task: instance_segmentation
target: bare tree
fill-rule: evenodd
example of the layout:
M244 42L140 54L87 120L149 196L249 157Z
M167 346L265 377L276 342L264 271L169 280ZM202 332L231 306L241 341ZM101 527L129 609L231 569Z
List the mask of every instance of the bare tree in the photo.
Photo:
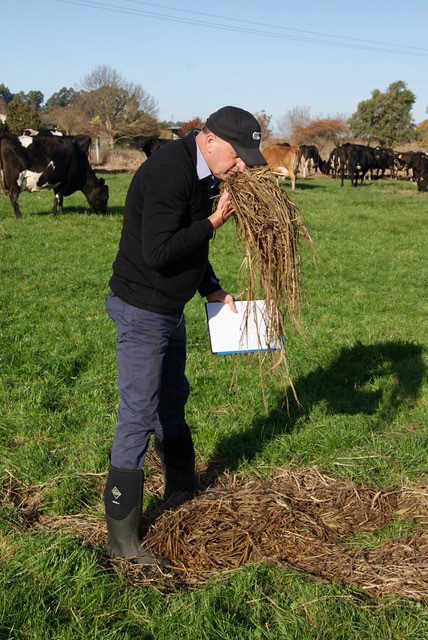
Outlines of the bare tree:
M346 119L338 117L334 118L330 117L318 118L311 120L307 126L300 129L297 135L296 144L315 144L321 152L331 146L340 146L349 136L349 130Z
M309 125L311 121L310 110L309 106L296 106L288 111L277 119L277 126L281 135L293 144L297 144L300 130Z
M272 137L272 130L271 125L272 115L266 113L264 109L253 114L258 121L261 129L261 143L262 147L266 147L269 143Z
M128 82L118 71L106 65L102 65L97 67L82 80L82 89L76 97L77 103L90 120L108 139L109 147L113 148L114 140L130 139L138 135L158 135L160 129L156 118L157 112L157 104L154 98L144 91L141 85Z
M69 135L81 134L86 134L92 136L96 136L99 132L96 123L91 122L90 118L83 112L77 99L75 99L68 105L64 107L60 107L55 109L49 113L49 120L59 126L59 128Z

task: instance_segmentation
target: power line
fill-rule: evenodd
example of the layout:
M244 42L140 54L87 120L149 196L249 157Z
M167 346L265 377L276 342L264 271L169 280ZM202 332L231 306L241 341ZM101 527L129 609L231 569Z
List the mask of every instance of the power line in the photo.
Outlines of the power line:
M395 43L388 43L344 36L300 29L246 20L245 19L222 16L221 15L182 9L172 7L143 1L144 0L125 0L125 2L165 9L183 13L197 15L253 25L260 27L265 27L315 35L326 37L331 37L340 39L392 47L404 48L428 52L428 48L416 47L408 45L404 45Z
M206 27L219 30L254 35L278 39L304 42L314 44L321 44L327 46L395 54L417 57L428 57L428 54L409 51L400 51L396 49L387 49L383 47L377 47L347 43L334 42L330 41L278 33L256 29L251 29L244 27L237 27L187 18L182 18L165 14L136 10L100 2L93 0L82 1L72 0L55 0L58 2L93 8L99 10L151 18L165 21L192 25Z

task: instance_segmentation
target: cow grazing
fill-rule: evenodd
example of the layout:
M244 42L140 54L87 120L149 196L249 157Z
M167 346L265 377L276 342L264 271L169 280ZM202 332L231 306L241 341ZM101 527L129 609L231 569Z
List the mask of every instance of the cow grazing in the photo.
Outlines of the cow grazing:
M64 134L63 132L59 131L44 129L38 131L30 129L22 129L20 136L45 137L50 137L54 136L75 141L86 155L89 156L89 152L91 143L91 137L83 134L71 135Z
M403 170L406 172L406 176L409 177L409 172L413 169L413 178L416 179L414 167L415 163L419 166L421 162L421 158L428 158L428 154L424 152L398 152L394 154L395 156L395 165L397 170Z
M395 152L395 165L397 173L400 170L405 171L407 179L409 177L409 173L412 167L413 152Z
M393 178L395 175L395 160L394 153L393 149L377 146L371 150L373 159L371 170L371 179L373 176L373 171L376 170L377 172L377 178L379 178L379 171L381 171L381 178L383 178L385 173L385 169L389 169L390 173L390 178Z
M90 147L92 141L90 135L78 134L74 136L64 136L64 138L67 138L73 140L80 148L87 157L89 156Z
M23 191L34 192L53 188L55 196L51 214L62 213L63 198L79 190L83 192L91 208L97 213L107 213L108 187L102 178L98 179L88 161L87 157L77 143L70 139L58 137L33 137L25 136L19 137L9 134L1 134L0 139L0 172L3 177L4 186L9 195L16 217L21 218L21 213L18 203L19 194Z
M372 167L374 162L373 151L370 147L363 145L348 143L344 143L339 149L341 184L342 187L344 184L345 172L347 173L351 181L352 186L357 186L359 177L362 185L365 175Z
M332 174L333 179L336 179L338 174L340 170L340 162L339 147L335 147L331 152L327 161L323 162L320 158L320 168L323 174L327 175Z
M303 178L305 178L307 173L310 174L310 168L314 168L315 172L316 173L320 167L320 157L318 149L315 145L300 145L301 157L301 169Z
M273 173L282 175L284 177L290 177L292 190L295 190L296 173L298 172L301 158L301 154L300 149L296 146L287 147L280 145L270 145L262 152Z
M417 186L418 191L421 192L426 191L428 184L428 154L421 152L414 152L412 160L412 167L414 176Z

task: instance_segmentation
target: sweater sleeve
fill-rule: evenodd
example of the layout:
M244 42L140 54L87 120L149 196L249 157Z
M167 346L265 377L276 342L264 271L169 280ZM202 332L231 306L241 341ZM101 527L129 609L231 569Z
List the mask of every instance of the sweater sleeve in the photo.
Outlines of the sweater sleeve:
M215 274L210 262L208 262L204 275L198 288L198 291L201 296L204 297L221 289L221 286L219 281Z
M143 188L144 198L142 217L142 252L145 263L151 268L159 270L180 258L191 253L200 247L213 236L213 226L207 218L194 222L189 226L183 227L185 219L188 214L188 208L191 186L188 176L179 166L171 163L164 163L156 167L145 176Z

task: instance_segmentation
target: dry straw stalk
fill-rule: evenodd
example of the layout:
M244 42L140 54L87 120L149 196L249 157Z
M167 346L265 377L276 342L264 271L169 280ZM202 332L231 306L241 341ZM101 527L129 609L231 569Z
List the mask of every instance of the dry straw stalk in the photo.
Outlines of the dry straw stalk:
M281 345L286 332L284 318L286 313L293 325L299 327L300 277L301 262L298 249L298 242L300 237L309 241L313 248L313 242L304 224L297 208L283 189L279 187L277 180L268 167L260 167L239 172L222 183L222 191L227 188L235 211L238 232L245 240L247 251L241 268L248 285L248 302L256 299L260 294L265 299L267 312L267 340L269 344ZM288 370L288 364L282 350L280 360L284 360Z

